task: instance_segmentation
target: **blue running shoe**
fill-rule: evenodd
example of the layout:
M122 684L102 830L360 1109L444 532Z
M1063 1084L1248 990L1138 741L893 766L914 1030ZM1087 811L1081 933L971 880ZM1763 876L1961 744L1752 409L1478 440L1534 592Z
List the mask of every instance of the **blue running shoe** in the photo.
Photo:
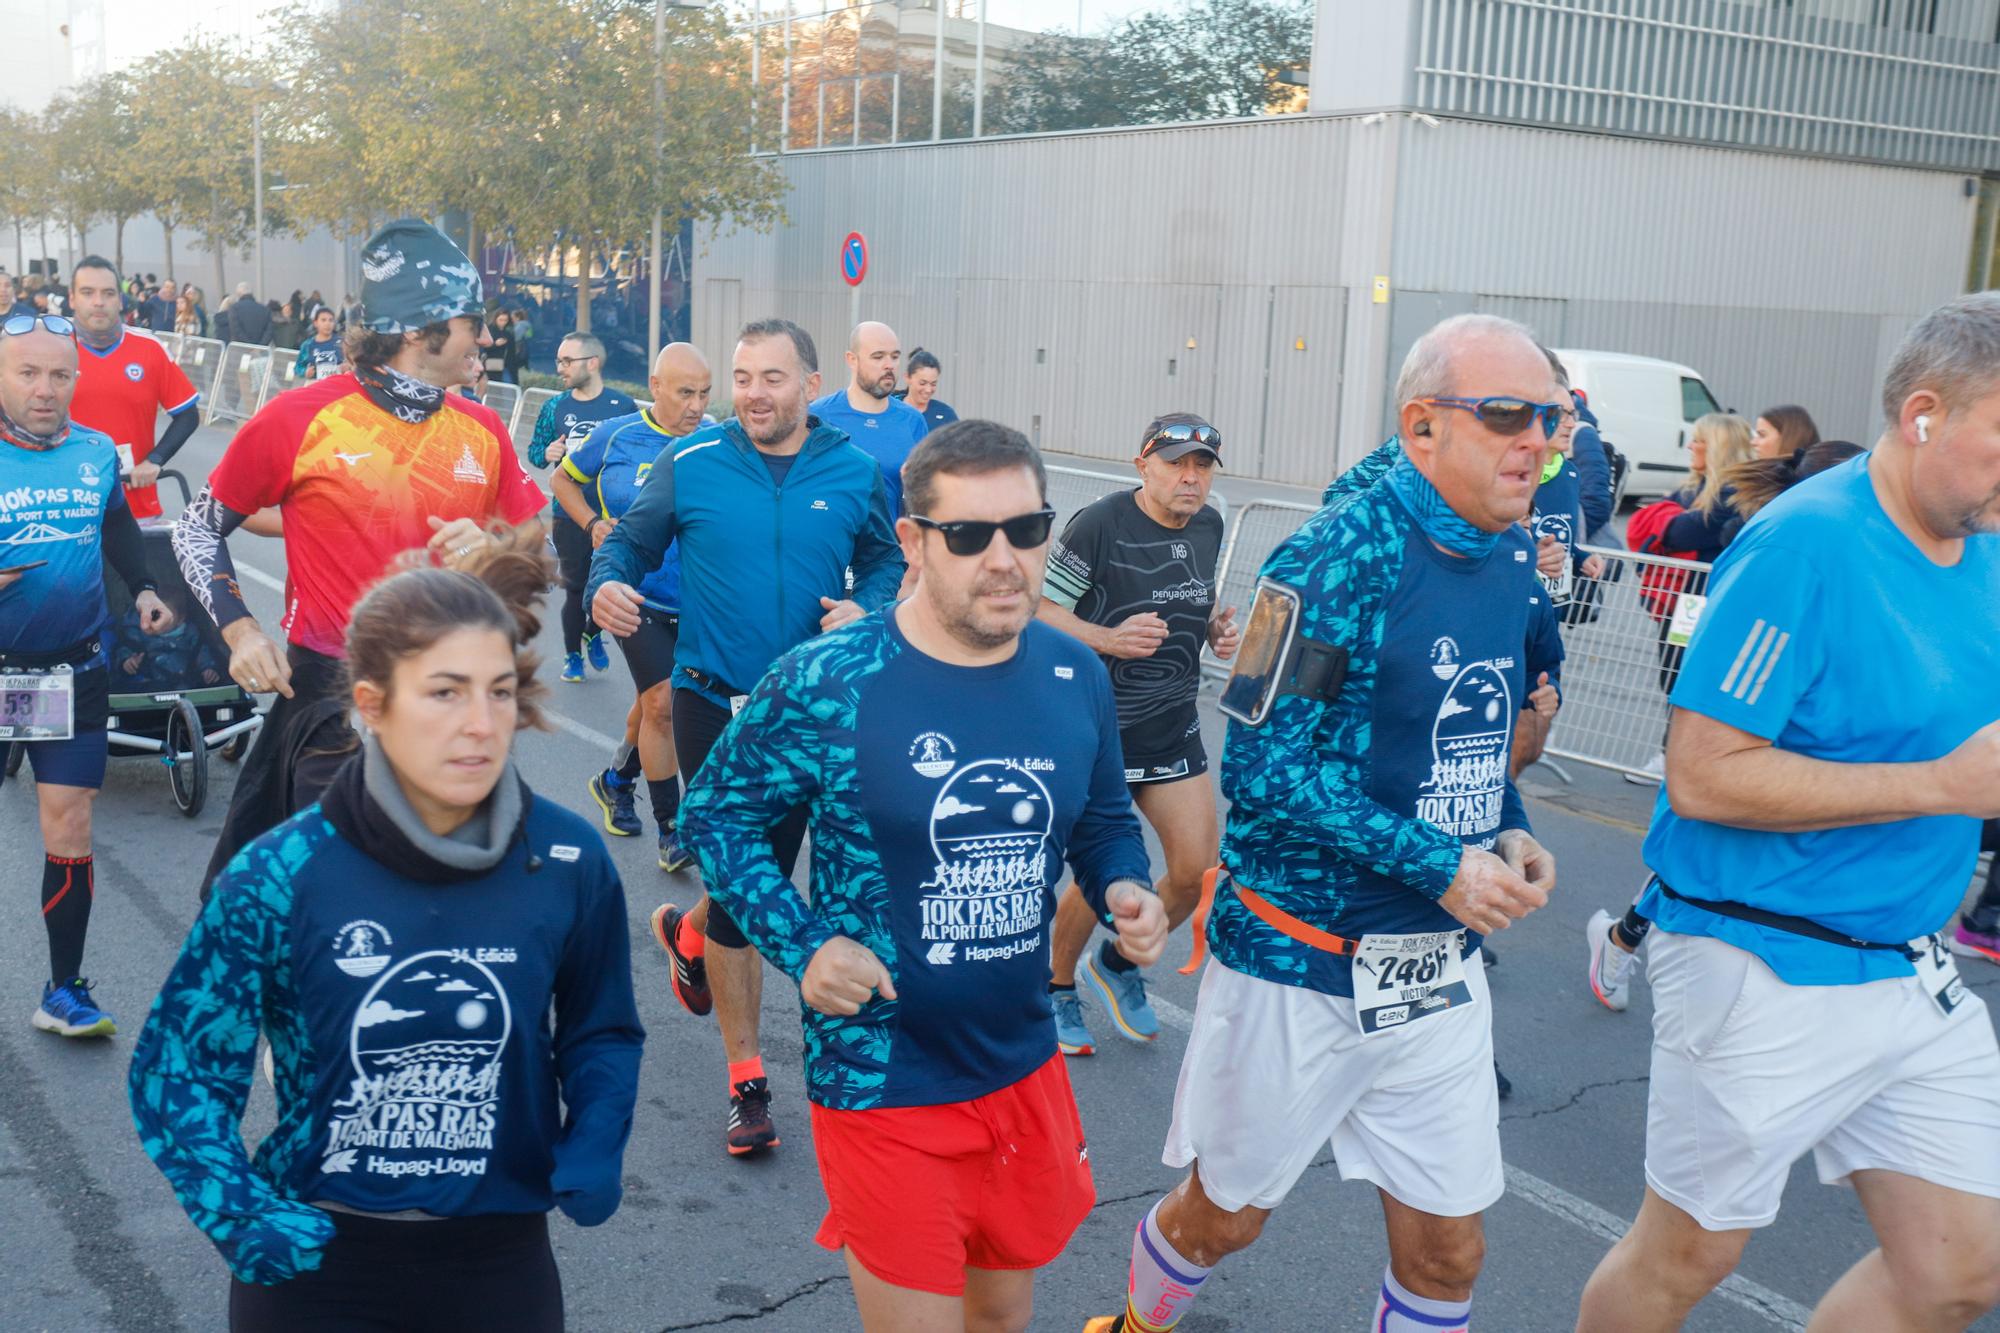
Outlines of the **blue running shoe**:
M1051 992L1059 1051L1066 1057L1086 1057L1094 1055L1094 1039L1082 1017L1078 993L1073 989L1055 990Z
M30 1020L35 1028L70 1038L109 1036L117 1032L113 1018L97 1007L91 994L91 982L79 977L59 986L52 982L46 983L43 998Z
M602 824L607 832L620 837L638 836L642 831L642 825L635 809L636 783L619 784L612 780L611 770L605 769L594 774L589 784L589 793L603 814Z
M566 655L560 677L562 681L569 683L581 683L585 678L583 658L581 653L570 653Z
M611 665L604 642L604 636L601 632L587 639L585 643L588 663L592 669L600 673L608 671Z
M1156 1040L1159 1030L1158 1019L1148 1001L1143 977L1139 971L1115 972L1103 966L1099 951L1093 950L1086 960L1083 975L1104 1005L1123 1036L1132 1042L1144 1043Z
M679 840L677 828L661 831L658 844L658 862L660 869L669 873L676 872L693 864L695 860L694 854Z

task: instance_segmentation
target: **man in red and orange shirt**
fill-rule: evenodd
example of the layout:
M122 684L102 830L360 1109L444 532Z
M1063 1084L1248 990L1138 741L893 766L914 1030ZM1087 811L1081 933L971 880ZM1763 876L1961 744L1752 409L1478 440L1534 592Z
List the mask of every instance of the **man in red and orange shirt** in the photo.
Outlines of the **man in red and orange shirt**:
M162 343L140 328L123 323L119 276L110 262L95 254L82 260L71 273L70 307L79 340L79 367L71 418L111 437L118 452L129 507L136 519L162 515L154 484L161 469L200 424L199 394ZM171 418L165 432L156 439L157 417L162 410Z
M490 524L538 524L547 499L521 469L503 421L490 409L450 390L467 380L485 343L481 278L466 256L441 232L414 219L384 226L362 251L366 326L350 329L346 351L352 369L281 394L241 428L175 531L174 545L185 579L218 624L231 650L230 675L247 690L280 694L242 771L203 889L245 844L316 799L343 757L347 728L339 687L345 631L353 603L408 550L426 548L448 566L485 541ZM287 560L286 648L281 651L245 607L224 538L251 515L273 505L280 509Z

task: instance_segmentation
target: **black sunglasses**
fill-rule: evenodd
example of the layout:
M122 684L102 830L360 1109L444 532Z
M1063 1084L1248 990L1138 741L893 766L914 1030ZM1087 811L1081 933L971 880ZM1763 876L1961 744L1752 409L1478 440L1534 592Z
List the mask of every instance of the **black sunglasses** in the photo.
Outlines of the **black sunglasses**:
M38 323L48 332L61 336L75 336L75 324L64 316L43 314L37 315L21 314L8 317L0 326L0 332L8 336L19 336L31 332Z
M1141 456L1148 456L1157 450L1172 444L1193 442L1219 454L1221 443L1220 433L1213 427L1205 424L1176 423L1164 427L1147 439L1141 450Z
M910 515L911 520L921 527L937 531L943 536L947 548L952 554L963 557L979 555L987 550L996 531L1004 532L1010 545L1019 550L1039 548L1049 539L1057 513L1051 508L1044 508L998 522L965 520L940 522L924 516Z

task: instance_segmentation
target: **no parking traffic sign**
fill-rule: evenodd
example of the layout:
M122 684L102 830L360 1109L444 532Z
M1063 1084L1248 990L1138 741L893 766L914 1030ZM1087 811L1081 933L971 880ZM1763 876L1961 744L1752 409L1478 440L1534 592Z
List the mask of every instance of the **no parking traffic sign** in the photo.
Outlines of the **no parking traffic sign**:
M857 231L850 231L842 242L839 264L842 278L851 287L858 287L866 275L868 264L867 244L862 234Z

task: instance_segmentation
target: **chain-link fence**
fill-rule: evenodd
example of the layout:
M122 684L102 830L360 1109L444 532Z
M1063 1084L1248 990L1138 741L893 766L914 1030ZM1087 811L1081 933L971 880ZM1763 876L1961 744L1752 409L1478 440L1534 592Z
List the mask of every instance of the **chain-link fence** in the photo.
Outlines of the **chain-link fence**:
M1562 611L1564 630L1563 702L1550 736L1546 753L1643 777L1662 776L1669 696L1706 595L1709 565L1612 549L1583 548L1605 564L1597 577L1578 575Z

